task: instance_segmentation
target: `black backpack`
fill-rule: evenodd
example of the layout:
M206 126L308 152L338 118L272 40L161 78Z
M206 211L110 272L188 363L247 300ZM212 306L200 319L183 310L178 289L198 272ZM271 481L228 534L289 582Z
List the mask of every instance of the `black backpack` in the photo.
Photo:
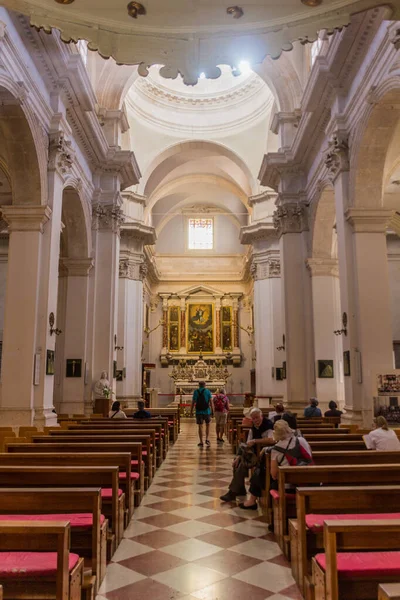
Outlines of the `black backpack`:
M205 390L206 389L202 388L197 391L196 408L197 411L204 411L208 409L208 402L206 398L205 397Z

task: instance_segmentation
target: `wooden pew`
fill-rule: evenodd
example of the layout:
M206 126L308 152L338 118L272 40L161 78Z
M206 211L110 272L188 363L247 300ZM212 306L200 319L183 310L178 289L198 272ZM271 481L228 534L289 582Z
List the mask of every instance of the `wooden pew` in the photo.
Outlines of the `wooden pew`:
M140 489L144 491L144 472L142 456L142 442L119 442L111 443L107 442L107 448L101 441L94 443L85 443L77 442L65 444L61 443L31 444L9 444L7 447L7 453L16 453L20 454L29 453L46 453L66 454L71 453L75 454L90 453L125 453L129 452L131 455L131 467L133 471L137 469L139 476L139 481Z
M94 434L86 435L72 435L67 433L64 435L33 438L33 444L38 446L51 444L55 444L59 445L63 444L67 445L75 443L85 444L90 444L103 443L103 451L109 451L112 445L116 443L140 443L143 445L142 456L142 460L144 464L145 488L146 490L152 481L153 469L153 458L151 445L152 435L150 434L121 435L117 434L99 435ZM6 452L11 448L16 447L18 444L8 444L6 447Z
M130 428L122 427L111 427L100 429L93 428L88 426L87 428L79 427L76 429L59 430L50 432L50 436L55 437L65 436L67 435L75 437L94 436L125 436L150 435L150 447L152 459L152 476L154 476L156 467L158 466L158 458L163 455L163 446L161 432L161 425L150 426L146 427L140 426L136 427L132 424ZM33 437L32 441L35 442L37 438Z
M0 579L4 584L4 597L2 586L0 586L0 599L25 600L29 598L45 598L51 600L81 600L83 577L83 559L75 554L70 554L70 525L68 521L39 522L25 521L0 521L0 552L8 554L8 561L15 560L15 573L6 564L0 564ZM39 559L42 552L52 553L54 560L49 559L49 574L42 576L31 573L24 568L24 556L27 552L34 553ZM42 566L42 558L37 563Z
M89 467L65 466L48 466L40 465L39 470L37 466L0 466L0 488L21 487L25 488L34 487L61 487L65 488L70 487L78 488L85 487L101 488L102 506L102 512L108 518L111 532L114 537L113 548L119 543L122 538L124 529L125 503L124 494L119 494L119 469L115 466L94 466ZM110 492L106 495L105 491Z
M338 487L324 486L320 487L303 487L297 488L296 498L297 520L290 520L289 526L290 530L291 558L292 572L301 589L303 588L305 596L311 580L311 557L323 550L323 521L337 514L350 515L354 520L356 515L391 513L399 514L400 506L400 486L372 486L362 487L358 486Z
M273 504L275 532L280 546L288 556L288 518L294 518L296 514L295 495L285 493L285 485L288 484L294 488L299 487L309 487L313 485L329 485L346 486L373 485L379 482L379 485L396 485L400 479L400 464L381 464L379 465L327 465L279 467L278 478L278 494L274 494Z
M387 562L383 567L375 563L377 555L374 551L378 553L386 551L398 551L400 547L400 520L333 521L327 520L324 526L324 540L325 554L320 554L313 558L313 581L315 588L315 600L376 600L378 592L378 587L381 582L395 582L399 580L400 574L400 565L392 564L389 554L383 554ZM359 573L353 575L352 564L352 559L355 555L359 559L357 567ZM370 572L362 574L360 569L370 563ZM347 554L341 556L342 551Z
M102 518L101 511L101 488L2 488L0 492L0 521L18 520L17 515L29 516L33 522L51 520L59 521L58 514L62 520L68 514L68 519L71 523L71 550L83 557L90 567L96 579L94 585L97 590L105 574L106 564L106 542L107 520ZM90 515L89 519L82 519L79 515ZM46 515L47 519L42 516Z
M89 467L108 466L119 467L119 487L124 490L128 512L125 525L129 522L133 515L135 496L136 494L138 500L137 505L139 505L141 500L140 491L138 487L139 479L139 474L133 474L137 477L132 477L131 466L131 455L128 451L121 453L78 453L74 454L68 453L49 454L39 453L6 453L0 454L0 466L31 466L35 465L42 466L85 466ZM132 482L129 486L127 482Z
M379 585L378 594L378 600L400 600L400 583L389 583L387 584L383 584Z
M335 440L331 441L315 441L309 442L313 453L316 451L322 451L329 452L341 450L341 451L362 450L367 450L367 449L363 440L336 441Z

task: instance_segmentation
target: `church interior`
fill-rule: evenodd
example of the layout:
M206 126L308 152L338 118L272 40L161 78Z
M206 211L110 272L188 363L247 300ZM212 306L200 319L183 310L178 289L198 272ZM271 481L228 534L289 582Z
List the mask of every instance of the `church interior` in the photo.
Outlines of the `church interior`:
M400 116L400 0L243 0L239 7L220 2L68 0L0 0L0 600L121 600L126 598L163 600L400 600ZM234 483L243 471L239 494Z

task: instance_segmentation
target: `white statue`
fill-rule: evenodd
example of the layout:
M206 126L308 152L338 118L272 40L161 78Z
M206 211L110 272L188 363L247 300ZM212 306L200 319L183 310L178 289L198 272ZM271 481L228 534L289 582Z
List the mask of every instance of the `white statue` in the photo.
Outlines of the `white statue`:
M94 388L94 392L97 398L102 398L106 397L104 390L108 389L109 391L110 387L110 383L108 379L108 374L106 371L102 371L101 374L101 378L95 383Z

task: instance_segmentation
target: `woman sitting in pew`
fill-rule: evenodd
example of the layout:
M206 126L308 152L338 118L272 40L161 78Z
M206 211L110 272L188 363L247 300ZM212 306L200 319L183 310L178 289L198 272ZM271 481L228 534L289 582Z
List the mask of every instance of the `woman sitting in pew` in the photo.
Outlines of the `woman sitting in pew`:
M324 413L324 417L341 417L342 413L342 411L338 410L336 401L331 400L329 403L329 410Z
M380 451L400 451L400 442L394 430L389 429L386 419L382 416L378 416L375 420L375 428L368 434L363 436L367 449L370 449Z
M120 403L119 401L115 401L112 405L111 409L109 413L109 418L114 419L127 419L125 412L120 409Z

